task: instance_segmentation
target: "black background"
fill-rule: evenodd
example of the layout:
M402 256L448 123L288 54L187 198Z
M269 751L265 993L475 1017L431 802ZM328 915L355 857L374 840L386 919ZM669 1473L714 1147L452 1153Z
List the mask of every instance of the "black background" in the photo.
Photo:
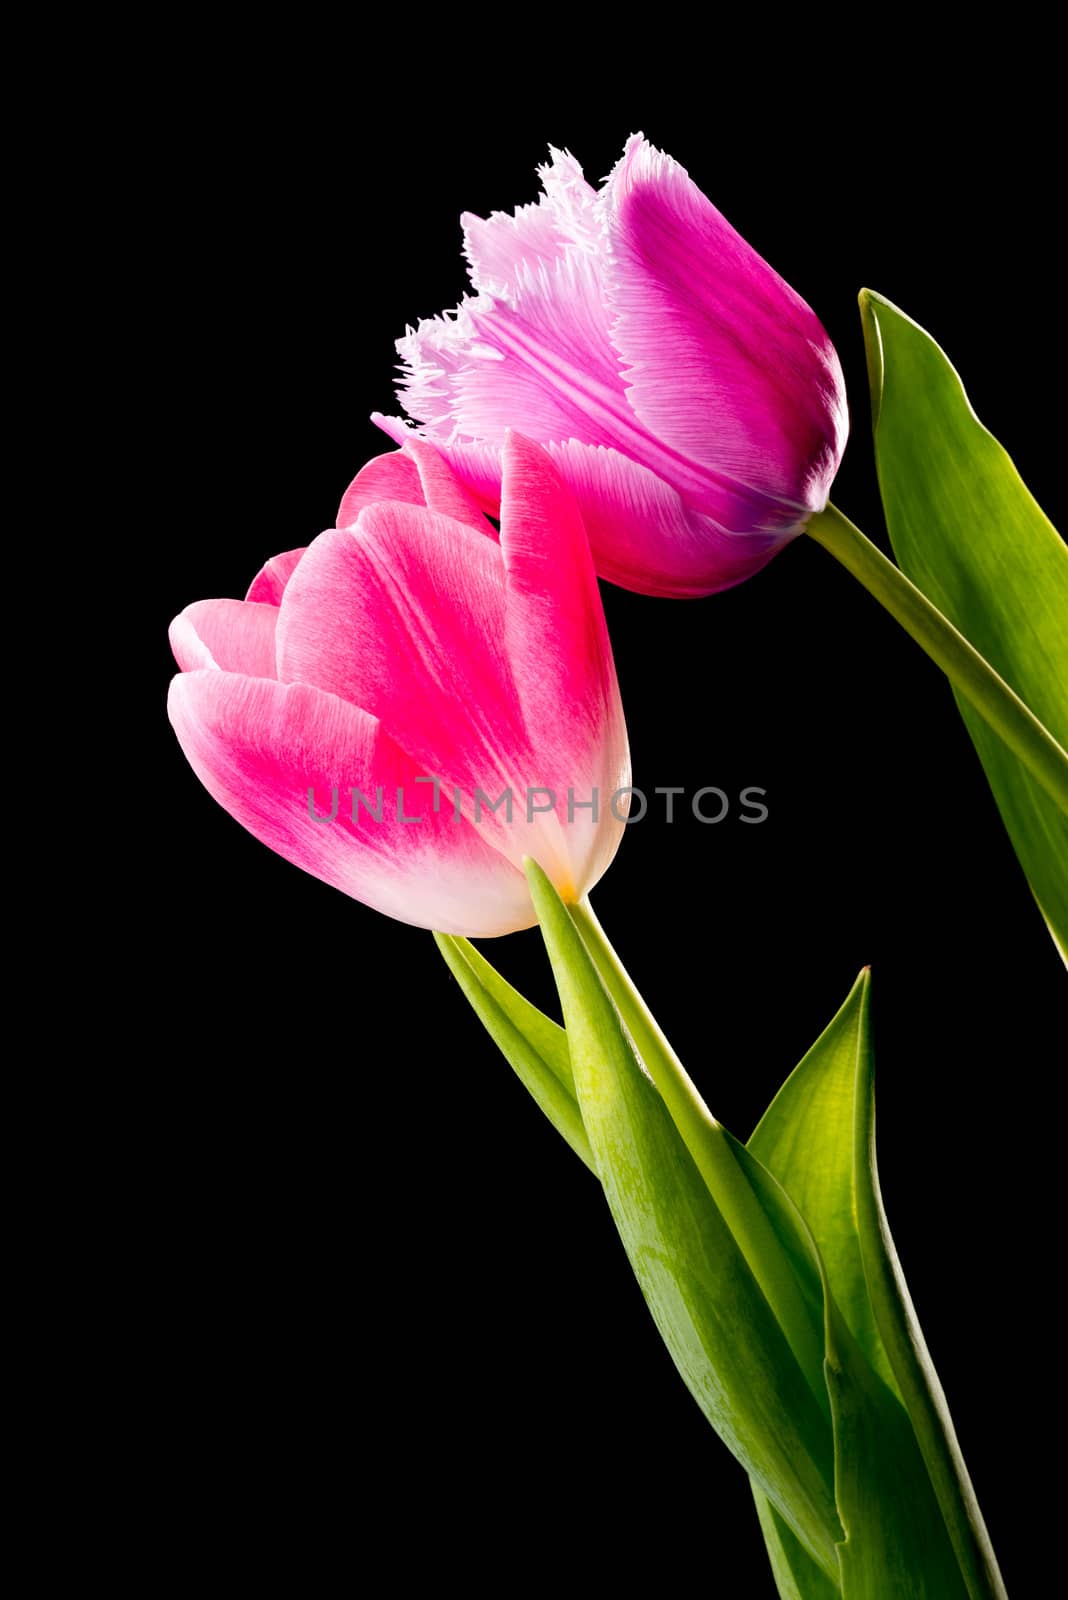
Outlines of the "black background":
M813 38L772 72L754 51L677 75L636 46L626 62L565 50L531 22L520 56L543 75L537 92L514 82L515 50L476 65L426 39L354 57L325 37L310 51L186 48L175 84L139 90L109 156L132 225L115 271L136 320L131 387L145 491L136 560L160 557L149 737L156 776L140 982L149 1009L133 1139L116 1169L111 1234L117 1281L134 1273L138 1311L126 1334L158 1548L194 1564L211 1541L225 1570L286 1572L301 1592L384 1559L398 1583L459 1580L507 1594L518 1579L668 1580L682 1571L731 1596L773 1593L744 1476L706 1425L659 1344L596 1187L530 1103L456 992L427 934L389 922L273 857L214 805L188 769L165 720L166 622L194 598L241 594L264 558L315 536L361 462L389 446L366 417L392 410L393 341L409 322L454 304L465 286L457 216L531 201L547 140L570 147L597 182L636 127L667 149L823 318L846 368L853 432L834 501L882 542L856 291L876 287L934 333L1055 522L1064 509L1049 284L1056 273L1052 111L1026 76L1034 62L1000 53L963 82L954 66L858 58L829 79ZM766 787L771 817L762 827L642 824L631 829L594 899L601 919L719 1118L745 1138L782 1079L830 1018L864 963L873 965L883 1184L897 1243L1011 1590L1029 1563L1029 1456L1042 1432L1041 1270L1050 1241L1030 1131L1044 1116L1061 973L942 677L828 556L801 539L752 582L708 601L676 603L604 589L639 783ZM533 999L556 1009L538 932L482 947Z

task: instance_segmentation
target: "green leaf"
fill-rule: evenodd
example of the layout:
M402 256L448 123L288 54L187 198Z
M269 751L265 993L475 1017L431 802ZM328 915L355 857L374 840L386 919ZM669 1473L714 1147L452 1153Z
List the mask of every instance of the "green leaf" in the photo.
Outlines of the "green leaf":
M965 1582L909 1416L904 1406L867 1364L831 1300L829 1304L827 1378L834 1418L837 1506L847 1536L839 1551L843 1600L881 1600L888 1594L920 1600L967 1600L971 1592Z
M887 1593L927 1600L967 1600L955 1557L909 1418L899 1399L872 1370L836 1305L813 1234L778 1179L746 1147L737 1147L738 1161L795 1266L800 1282L812 1274L825 1319L825 1380L830 1399L835 1447L835 1488L837 1508L847 1538L839 1547L843 1600L882 1600Z
M573 1069L564 1032L524 999L465 941L439 938L439 945L489 1030L554 1118L562 1095L567 1121L583 1113L593 1136L590 1154L651 1311L679 1370L714 1426L749 1471L773 1572L784 1600L882 1600L887 1593L941 1600L1002 1594L992 1556L965 1582L883 1335L876 1303L869 1294L869 1255L855 1221L874 1182L873 1168L858 1181L858 1140L870 1124L870 1052L867 1048L867 977L864 973L841 1011L782 1089L746 1149L715 1123L693 1088L680 1101L695 1155L635 1052L612 1001L617 989L658 1072L668 1049L599 929L593 937L591 917L564 906L535 867L531 880L576 1054ZM796 1288L795 1304L821 1325L834 1450L834 1491L839 1522L829 1531L839 1565L828 1559L826 1432L800 1379L802 1368L743 1249L713 1197L728 1156L733 1171L727 1198L734 1210L743 1185ZM975 1554L975 1516L965 1503L970 1492L959 1459L952 1465L970 1526L963 1559ZM707 1173L697 1162L712 1131L724 1147ZM915 1354L919 1330L906 1327L902 1341ZM744 1234L753 1242L752 1214L746 1214Z
M584 1122L615 1224L654 1320L683 1379L711 1423L821 1569L834 1579L838 1569L835 1542L841 1534L833 1496L833 1452L830 1428L781 1329L650 1078L642 1069L579 932L546 876L531 862L528 877L561 999L576 1090Z
M814 1562L761 1490L751 1482L751 1487L772 1570L781 1600L840 1600L842 1590Z
M881 1202L874 1147L874 1093L868 974L864 971L838 1015L783 1086L747 1147L774 1175L804 1215L824 1263L829 1293L827 1378L834 1411L838 1507L849 1538L841 1551L844 1597L965 1594L983 1600L1005 1595L998 1569L938 1383L903 1278Z
M712 1114L629 976L587 901L566 908L619 1014L640 1061L658 1089L666 1109L788 1341L828 1422L831 1410L823 1370L825 1347L823 1298L817 1265L812 1261L807 1241L799 1247L768 1212L777 1200L761 1191L761 1182L754 1182L752 1159Z
M862 1009L867 1002L867 972L862 973L841 1009L779 1091L746 1146L777 1177L805 1219L818 1247L834 1300L865 1358L896 1393L896 1384L869 1299L853 1208L854 1118L858 1042Z
M775 1174L713 1119L613 952L589 908L567 908L662 1097L665 1108L741 1253L750 1265L801 1366L806 1371L809 1340L797 1334L815 1325L819 1352L818 1380L821 1400L830 1407L835 1445L837 1505L847 1537L840 1547L841 1593L848 1600L882 1600L889 1593L933 1600L967 1600L954 1552L921 1454L901 1400L873 1370L838 1309L811 1229ZM789 1549L773 1538L768 1551L778 1578L796 1588L809 1577L803 1563L790 1565ZM825 1211L841 1231L849 1231L849 1195L838 1193ZM846 1029L850 1080L855 1069L856 1039ZM830 1576L824 1568L815 1593L825 1592ZM589 1114L584 1104L585 1121L596 1151ZM866 1301L858 1253L860 1296ZM844 1219L834 1212L837 1203L845 1204ZM809 1126L803 1136L820 1142ZM851 1139L844 1154L851 1164ZM844 1291L851 1286L839 1273Z
M447 964L482 1023L544 1114L591 1171L597 1171L576 1098L565 1031L510 986L467 940L435 933L434 938Z
M1068 551L1021 479L1006 451L975 417L956 371L929 335L885 299L865 289L860 296L873 401L877 466L888 529L899 566L999 673L1063 747L1068 744ZM978 713L957 693L958 706L983 765L1012 843L1056 943L1068 960L1068 818Z

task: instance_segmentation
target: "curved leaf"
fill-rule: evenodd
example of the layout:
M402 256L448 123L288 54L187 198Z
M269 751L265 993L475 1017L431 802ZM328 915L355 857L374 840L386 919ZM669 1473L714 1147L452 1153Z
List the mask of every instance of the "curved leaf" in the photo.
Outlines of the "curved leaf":
M597 1171L576 1098L565 1031L515 990L465 939L434 933L434 939L449 968L482 1023L536 1103L563 1138L592 1172Z
M561 999L578 1099L613 1219L656 1325L681 1375L701 1409L810 1554L829 1577L837 1574L836 1540L841 1532L833 1496L833 1450L830 1428L783 1333L733 1235L727 1227L650 1077L644 1072L579 933L549 881L537 866L528 862L528 877Z
M840 1600L842 1590L815 1563L759 1488L751 1482L751 1487L772 1570L781 1600Z
M835 1416L838 1506L849 1536L842 1550L843 1595L882 1596L888 1568L896 1574L892 1593L940 1596L963 1592L977 1600L996 1600L1005 1590L944 1399L908 1293L881 1202L874 1144L874 1075L870 1028L870 979L865 969L835 1019L785 1083L749 1142L749 1149L771 1170L803 1213L826 1265L832 1308L841 1308L840 1326L829 1318L827 1375Z
M872 392L877 469L891 544L903 571L1001 675L1063 747L1068 742L1068 551L1021 479L1008 454L975 417L956 370L929 335L883 297L865 289L860 296ZM1068 818L972 707L957 694L959 709L981 760L1012 843L1056 943L1068 960Z

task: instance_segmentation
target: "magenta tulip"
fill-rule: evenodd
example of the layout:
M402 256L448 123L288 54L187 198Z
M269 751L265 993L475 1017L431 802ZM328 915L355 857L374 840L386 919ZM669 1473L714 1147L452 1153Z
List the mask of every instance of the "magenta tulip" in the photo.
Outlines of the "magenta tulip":
M423 437L438 445L485 511L497 514L504 433L512 425L545 445L579 502L599 574L625 587L649 594L692 597L732 586L758 570L825 505L848 432L844 385L836 352L811 309L731 227L678 164L638 135L599 192L590 187L572 156L557 151L541 171L544 198L514 213L462 218L474 295L445 317L424 321L397 343L406 368L398 396ZM375 421L400 445L411 435L403 420L376 416Z
M629 753L616 676L586 535L574 501L543 450L512 434L503 445L500 538L437 452L420 442L369 465L345 498L348 526L325 532L306 549L277 557L256 578L246 600L208 600L188 607L171 626L172 647L182 672L172 682L168 709L182 749L210 794L257 838L301 868L399 920L449 933L486 937L529 926L536 920L521 862L535 858L567 900L577 900L598 880L616 851L626 815Z

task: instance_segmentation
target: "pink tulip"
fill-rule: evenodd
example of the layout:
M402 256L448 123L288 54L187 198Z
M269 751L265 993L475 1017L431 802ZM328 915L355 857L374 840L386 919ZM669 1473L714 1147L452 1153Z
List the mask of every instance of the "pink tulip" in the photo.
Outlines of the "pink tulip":
M584 528L574 502L544 451L514 434L503 442L500 538L436 451L417 441L367 467L345 499L348 526L323 533L306 549L274 558L253 581L247 601L211 600L191 605L172 623L171 644L182 672L172 682L168 709L181 747L210 794L257 838L298 866L380 911L409 923L472 937L503 934L536 921L522 868L523 856L534 856L566 899L576 900L598 880L615 853L624 824L629 768L627 740L611 651Z
M843 378L834 348L811 309L733 229L679 166L637 135L599 192L588 184L573 157L556 151L540 173L546 194L514 215L464 216L465 250L475 294L446 316L421 322L397 345L406 369L398 396L423 437L437 444L486 511L497 512L505 429L514 425L546 446L579 502L599 574L629 589L666 596L697 596L732 586L758 570L824 506L845 445L847 423ZM412 435L403 420L375 415L375 421L399 444Z

